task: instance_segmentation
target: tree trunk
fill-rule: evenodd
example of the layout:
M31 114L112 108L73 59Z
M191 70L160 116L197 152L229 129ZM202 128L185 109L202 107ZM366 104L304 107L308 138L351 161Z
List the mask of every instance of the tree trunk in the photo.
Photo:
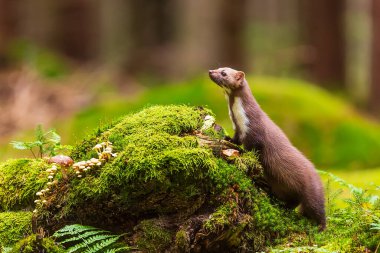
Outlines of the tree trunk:
M0 67L7 64L6 56L6 52L9 45L10 40L16 36L18 28L18 22L17 22L19 1L13 0L0 0Z
M371 82L369 100L369 106L371 111L378 116L380 116L380 25L379 27L380 21L380 0L372 0L372 32L373 36L372 41L372 57L371 78Z
M324 86L331 88L341 88L345 87L345 45L344 22L345 0L300 0L300 10L302 18L305 22L304 30L307 43L310 45L313 53L312 61L309 67L309 72L312 80Z
M128 58L128 70L133 74L141 74L142 72L153 73L161 76L168 74L171 65L175 64L173 57L171 53L176 30L174 16L176 12L176 2L172 0L151 1L133 0L130 2L131 14L131 18L130 22L131 26L131 30L132 50Z
M99 29L96 6L93 1L85 0L64 0L58 2L56 17L56 47L65 55L75 60L82 61L92 60L97 54L97 45Z
M190 75L199 74L202 70L205 74L208 69L217 68L220 64L218 57L220 52L218 45L221 40L218 31L219 23L218 17L220 6L220 0L183 0L178 2L179 6L178 11L178 40L177 49L178 53L177 62L177 76L182 77Z
M238 0L233 3L229 1L220 1L221 8L219 16L220 19L219 24L220 40L218 41L221 45L219 54L220 56L220 61L222 65L231 66L234 68L240 69L244 68L246 52L244 42L244 37L246 25L246 12L247 0Z
M21 37L26 39L30 42L42 48L49 48L53 45L51 40L54 29L54 23L51 21L54 20L54 15L55 1L45 0L24 0L22 4L18 7L20 8L18 16L19 24L19 32Z
M130 26L128 18L129 18L131 14L130 5L129 7L130 1L120 0L113 0L109 1L99 1L100 21L100 34L99 47L99 61L103 63L102 65L117 70L122 67L126 57L129 53L130 45L129 30Z

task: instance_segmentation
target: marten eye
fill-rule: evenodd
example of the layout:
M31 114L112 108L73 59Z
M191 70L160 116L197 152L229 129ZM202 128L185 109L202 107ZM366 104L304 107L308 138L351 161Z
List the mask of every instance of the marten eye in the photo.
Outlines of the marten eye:
M221 74L223 77L227 76L227 75L225 71L222 71Z

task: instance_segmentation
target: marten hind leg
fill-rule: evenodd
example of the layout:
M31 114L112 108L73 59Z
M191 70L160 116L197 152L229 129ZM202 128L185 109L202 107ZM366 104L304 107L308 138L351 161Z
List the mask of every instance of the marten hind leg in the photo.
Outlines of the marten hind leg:
M295 200L289 200L285 201L285 208L290 209L295 209L300 203L298 199L293 199Z
M324 200L309 199L305 198L301 203L301 207L300 210L302 214L302 215L315 221L316 221L319 226L319 230L322 231L326 228L326 219L324 205Z

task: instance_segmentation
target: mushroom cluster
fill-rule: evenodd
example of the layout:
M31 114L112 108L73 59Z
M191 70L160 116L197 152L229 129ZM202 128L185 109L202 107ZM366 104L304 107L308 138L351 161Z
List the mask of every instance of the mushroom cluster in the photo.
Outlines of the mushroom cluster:
M48 160L48 163L51 163L51 167L46 170L48 180L46 188L41 190L35 194L39 197L35 200L36 208L33 212L37 213L39 208L40 208L47 203L46 197L48 193L54 185L58 184L58 180L54 179L58 170L58 166L60 166L62 174L63 180L67 179L67 170L71 165L74 170L78 178L81 178L83 174L91 169L96 166L101 166L105 162L112 158L117 156L117 153L112 153L113 149L112 143L108 141L95 145L94 149L97 153L99 158L91 158L90 160L73 163L73 161L69 156L59 155L52 157Z
M40 208L45 204L47 203L46 197L48 192L50 192L50 191L53 186L58 184L58 180L54 179L58 171L58 165L61 169L63 178L64 177L66 177L66 169L73 165L73 161L69 156L61 155L57 155L48 159L47 162L51 164L51 167L47 169L46 170L48 180L46 188L41 190L35 194L40 198L34 201L35 205L36 203L36 209L32 212L36 213L38 212L38 208Z
M117 155L116 153L112 153L113 147L111 142L107 141L96 145L94 145L96 146L92 149L96 151L99 157L99 160L103 161L107 161L108 160L112 157L116 157Z
M102 164L100 160L96 158L91 158L90 160L86 161L81 161L74 164L73 167L74 170L77 175L77 177L81 178L83 173L88 171L92 169L95 166L99 166Z
M38 208L43 206L43 205L47 203L47 200L45 199L46 195L51 189L51 187L52 187L58 183L59 182L55 179L54 178L57 172L58 168L56 163L52 163L52 166L46 170L47 175L48 173L47 179L48 177L47 187L44 189L43 189L36 193L36 194L39 198L40 199L36 199L34 202L36 205L36 209L32 212L36 213L38 212Z
M81 178L83 174L84 173L90 170L94 167L96 166L100 166L111 158L117 156L117 153L112 153L113 149L112 143L108 141L95 145L93 149L97 152L98 156L98 158L91 158L90 160L77 162L78 163L73 164L73 168L78 178Z

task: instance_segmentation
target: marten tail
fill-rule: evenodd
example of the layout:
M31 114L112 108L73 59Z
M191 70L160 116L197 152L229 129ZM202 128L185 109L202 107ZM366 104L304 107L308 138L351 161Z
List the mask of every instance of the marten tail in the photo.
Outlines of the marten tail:
M309 218L317 222L319 226L319 230L321 231L325 230L326 226L326 218L324 204L324 200L323 196L319 198L304 198L301 202L301 211L304 216Z

